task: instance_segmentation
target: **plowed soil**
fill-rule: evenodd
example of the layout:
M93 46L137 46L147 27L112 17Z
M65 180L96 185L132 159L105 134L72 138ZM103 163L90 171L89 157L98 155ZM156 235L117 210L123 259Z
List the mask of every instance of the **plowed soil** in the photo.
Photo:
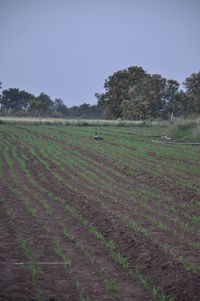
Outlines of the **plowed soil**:
M151 140L158 135L159 128L116 128L108 127L102 128L62 126L0 125L0 300L86 300L181 300L200 300L200 193L199 146L167 145L154 145ZM96 129L104 139L96 142L93 136Z

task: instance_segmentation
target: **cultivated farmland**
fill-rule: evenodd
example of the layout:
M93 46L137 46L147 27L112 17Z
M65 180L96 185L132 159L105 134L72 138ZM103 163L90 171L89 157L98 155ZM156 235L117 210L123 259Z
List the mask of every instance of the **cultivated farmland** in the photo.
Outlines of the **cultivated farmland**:
M11 125L1 124L0 129L0 268L0 300L91 300L200 300L200 147L188 145L156 144L152 143L152 139L156 140L162 134L162 127L128 127L96 126L30 125L26 124ZM93 137L96 130L105 140L95 141Z

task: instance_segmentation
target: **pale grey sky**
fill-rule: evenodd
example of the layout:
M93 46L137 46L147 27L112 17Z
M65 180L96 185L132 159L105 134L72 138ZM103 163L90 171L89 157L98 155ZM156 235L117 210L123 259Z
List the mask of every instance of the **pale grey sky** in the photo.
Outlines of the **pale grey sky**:
M3 83L2 88L15 88L23 89L36 95L42 92L47 93L52 99L61 97L67 106L79 105L84 102L92 104L96 103L95 92L104 92L103 86L106 78L114 72L132 66L140 66L150 73L157 73L169 79L173 78L182 83L186 77L200 70L200 0L0 0L0 79Z

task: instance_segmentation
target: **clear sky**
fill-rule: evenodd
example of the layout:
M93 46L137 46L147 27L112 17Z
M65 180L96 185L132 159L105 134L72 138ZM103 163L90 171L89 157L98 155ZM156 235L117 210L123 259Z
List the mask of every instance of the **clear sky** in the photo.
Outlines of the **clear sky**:
M186 77L200 70L200 0L53 0L0 0L0 79L3 89L16 87L32 93L37 96L43 91L53 99L61 97L67 106L79 105L84 102L92 104L97 103L93 93L104 91L103 87L106 78L114 72L133 66L141 66L149 73L157 73L169 79L174 79L182 83Z

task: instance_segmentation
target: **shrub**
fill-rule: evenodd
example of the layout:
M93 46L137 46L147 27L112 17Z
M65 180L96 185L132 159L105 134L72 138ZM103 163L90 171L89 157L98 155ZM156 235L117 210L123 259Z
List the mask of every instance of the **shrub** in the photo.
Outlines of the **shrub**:
M197 121L191 120L182 120L181 122L177 123L172 123L169 127L166 134L174 140L176 140L184 142L200 142L200 125Z

